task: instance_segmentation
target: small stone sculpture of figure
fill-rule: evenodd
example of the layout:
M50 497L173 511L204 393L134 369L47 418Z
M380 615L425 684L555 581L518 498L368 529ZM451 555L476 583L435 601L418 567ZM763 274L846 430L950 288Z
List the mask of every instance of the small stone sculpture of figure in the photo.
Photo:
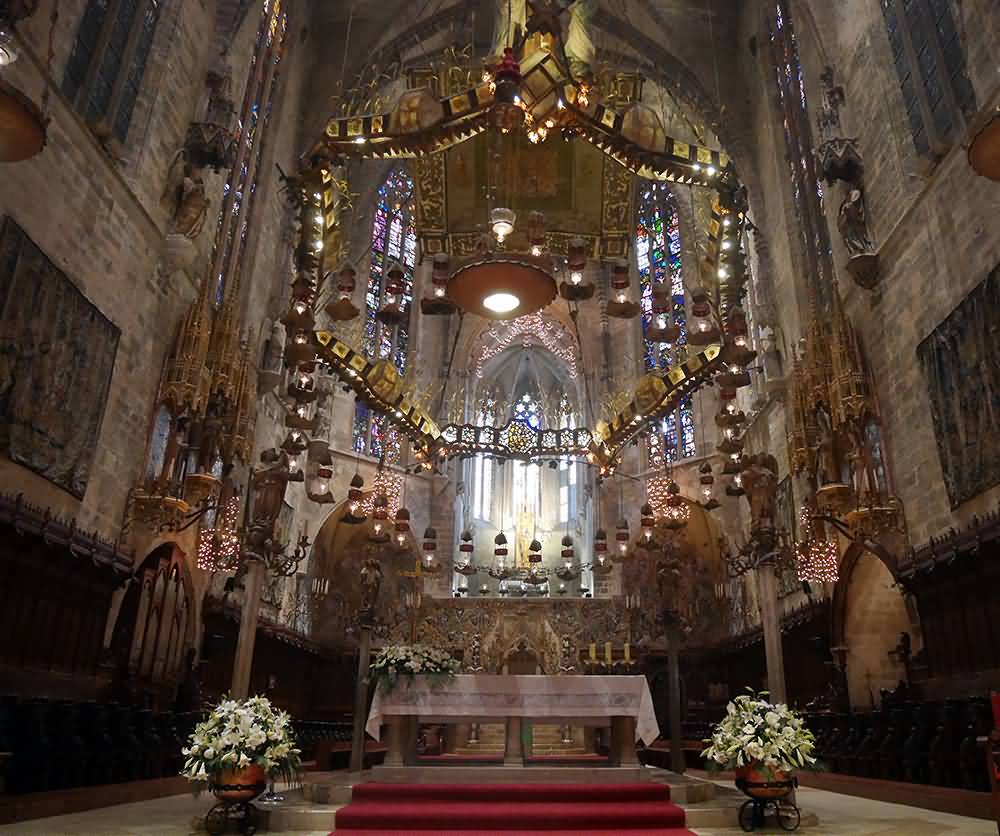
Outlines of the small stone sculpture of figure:
M863 191L857 187L849 189L840 207L838 217L838 227L847 248L851 255L858 255L874 252L874 247L868 233L867 218Z
M836 437L830 414L821 404L816 411L816 423L819 434L818 452L816 465L817 469L817 485L835 484L841 482L841 474L838 462Z
M261 460L265 467L254 472L252 478L253 499L251 513L251 523L248 535L248 546L254 549L262 550L271 546L274 533L274 526L282 506L286 489L290 476L289 460L286 452L272 448L261 453Z
M360 571L361 587L361 610L363 615L370 618L374 617L375 609L382 581L383 574L381 564L377 559L369 558L364 563Z
M211 473L213 469L218 452L222 431L224 405L221 393L217 392L210 397L206 407L205 415L201 425L201 430L198 461L198 473Z
M196 239L203 229L210 203L206 195L204 181L187 159L187 153L182 150L175 156L170 169L161 202L164 206L170 207L170 232L192 240Z
M775 526L775 509L778 479L778 466L773 454L761 453L751 457L742 472L742 482L750 505L752 533L769 531L773 531Z

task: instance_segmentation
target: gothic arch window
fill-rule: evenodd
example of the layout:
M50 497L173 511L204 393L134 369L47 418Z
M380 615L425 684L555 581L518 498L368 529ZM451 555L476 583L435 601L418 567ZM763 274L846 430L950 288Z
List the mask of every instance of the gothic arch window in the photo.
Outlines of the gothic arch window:
M472 468L473 492L473 515L475 519L488 522L492 519L492 511L494 472L495 465L493 459L479 453L474 459ZM482 411L478 417L477 426L493 426L493 416Z
M77 30L74 44L65 68L62 89L75 108L102 137L113 137L121 143L125 143L149 57L158 22L166 0L89 0Z
M406 372L409 342L408 316L412 305L413 279L417 254L417 239L414 219L415 215L414 182L405 168L397 168L391 172L378 191L373 219L369 278L365 296L365 318L363 338L363 352L369 358L390 360L402 376ZM381 416L374 416L367 407L358 403L356 407L353 434L355 451L377 457L398 455L398 437ZM403 267L404 287L400 305L403 316L399 325L389 325L378 321L376 314L386 301L386 281L389 267L397 262Z
M800 242L806 263L808 277L821 299L826 299L826 290L832 282L831 245L824 210L824 194L821 182L817 174L803 68L800 59L798 43L786 3L778 0L773 17L769 23L773 63L776 76L777 98L783 129L789 177L800 236Z
M686 319L686 300L682 264L682 251L679 217L675 197L664 184L641 181L636 220L635 249L641 292L642 321L645 367L647 371L661 370L670 366L679 347L687 344ZM652 466L696 455L695 430L692 400L689 396L682 400L675 411L664 418L661 425L662 444L651 444L650 458ZM662 343L645 338L654 323L653 304L653 289L656 284L667 284L670 289L670 318L680 329L675 344ZM668 324L664 321L655 323L661 327Z
M218 219L212 264L212 274L215 278L215 306L222 305L227 285L237 286L246 250L268 125L272 112L283 45L287 29L287 17L281 0L265 0L253 52L250 59L244 96L237 125L236 156L223 189L223 200Z
M882 11L913 141L918 154L944 153L966 120L976 109L974 90L965 70L965 57L951 7L953 0L880 0Z

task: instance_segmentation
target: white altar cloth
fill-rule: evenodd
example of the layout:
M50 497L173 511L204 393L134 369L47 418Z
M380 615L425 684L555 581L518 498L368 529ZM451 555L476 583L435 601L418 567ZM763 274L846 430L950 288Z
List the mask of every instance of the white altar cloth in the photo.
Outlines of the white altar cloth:
M538 675L460 675L443 685L432 686L431 682L420 676L414 677L412 683L401 682L388 695L378 688L372 703L366 727L368 734L378 741L383 718L389 715L464 719L475 718L482 723L488 718L521 717L543 722L550 717L566 721L579 718L635 717L635 738L649 745L659 736L659 729L647 681L644 676Z

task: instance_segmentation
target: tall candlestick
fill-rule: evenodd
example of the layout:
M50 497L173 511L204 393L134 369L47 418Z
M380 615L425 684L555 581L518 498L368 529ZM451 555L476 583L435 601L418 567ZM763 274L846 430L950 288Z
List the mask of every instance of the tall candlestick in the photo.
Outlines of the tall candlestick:
M610 641L606 641L604 646L605 650L605 660L607 664L612 664L612 644Z
M597 650L596 643L591 642L589 646L589 654L591 660L596 661L597 659Z
M630 650L630 645L627 641L624 646L624 660L627 662L631 661Z

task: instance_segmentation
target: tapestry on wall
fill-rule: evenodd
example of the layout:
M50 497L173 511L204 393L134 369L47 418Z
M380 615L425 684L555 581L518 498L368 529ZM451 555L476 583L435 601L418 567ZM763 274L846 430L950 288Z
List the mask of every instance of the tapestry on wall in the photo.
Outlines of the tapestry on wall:
M996 318L1000 307L1000 265L918 346L918 353L927 383L940 460L952 508L1000 483L1000 358L996 352L1000 340L1000 321Z
M51 262L12 219L6 217L0 226L0 448L10 459L38 473L81 499L84 495L102 421L120 335L119 329L91 304L58 267Z

